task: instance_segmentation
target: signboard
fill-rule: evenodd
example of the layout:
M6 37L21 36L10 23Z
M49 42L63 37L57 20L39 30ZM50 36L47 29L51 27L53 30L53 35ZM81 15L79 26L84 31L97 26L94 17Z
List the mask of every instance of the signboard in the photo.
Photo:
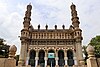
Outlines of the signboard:
M54 53L48 53L48 58L55 58L54 55Z

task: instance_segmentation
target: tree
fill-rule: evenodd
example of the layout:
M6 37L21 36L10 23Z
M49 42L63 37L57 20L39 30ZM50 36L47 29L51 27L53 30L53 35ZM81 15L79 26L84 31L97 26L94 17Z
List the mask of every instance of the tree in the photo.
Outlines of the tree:
M94 46L95 51L95 55L98 59L99 56L100 59L100 35L98 36L97 36L91 39L91 40L89 44L90 45Z
M0 57L2 57L7 58L9 54L9 47L11 46L4 44L5 40L1 38L0 39Z

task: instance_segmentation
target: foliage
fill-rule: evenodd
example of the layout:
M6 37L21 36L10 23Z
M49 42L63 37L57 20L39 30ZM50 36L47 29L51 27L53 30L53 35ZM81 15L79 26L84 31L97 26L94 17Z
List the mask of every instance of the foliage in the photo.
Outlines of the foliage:
M100 59L100 36L95 36L97 37L92 38L89 44L90 45L94 46L95 50L95 54L97 58L98 56Z
M9 54L9 47L11 46L4 44L5 40L1 38L0 39L0 57L4 57L7 58Z

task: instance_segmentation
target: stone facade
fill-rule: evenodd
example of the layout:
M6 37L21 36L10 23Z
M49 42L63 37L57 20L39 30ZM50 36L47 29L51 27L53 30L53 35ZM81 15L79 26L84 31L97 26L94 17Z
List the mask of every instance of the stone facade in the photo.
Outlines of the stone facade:
M19 62L19 66L23 66L30 65L34 67L40 66L41 67L45 67L50 66L54 67L54 66L58 67L63 66L75 66L83 64L82 49L82 31L79 27L80 21L79 23L79 18L77 16L76 6L73 4L69 7L71 8L72 20L71 18L72 22L72 25L70 25L69 29L65 29L65 27L66 26L62 25L62 29L57 29L57 25L53 26L56 28L54 29L48 29L48 25L45 26L46 29L40 29L40 25L38 25L38 29L34 29L30 22L31 20L31 11L32 7L31 5L27 5L27 10L25 14L23 25L23 29L21 31L21 38L20 36L21 44L21 50ZM52 55L52 58L49 57L49 55Z
M57 29L57 25L55 25L55 29L48 29L48 25L44 26L47 28L45 29L40 29L40 25L38 25L38 29L34 29L32 25L30 24L31 18L30 19L32 6L31 5L27 5L27 10L24 18L24 22L23 23L24 27L21 31L21 38L20 36L21 44L21 51L18 66L16 66L16 60L14 59L15 55L15 54L17 50L16 46L14 45L9 48L9 58L0 58L0 67L100 67L100 58L96 59L94 53L94 49L93 47L89 45L87 48L88 57L87 61L87 65L85 65L83 60L82 53L82 31L79 27L80 22L78 20L80 19L77 16L76 6L73 3L71 6L72 21L72 25L68 28L70 29L65 29L65 27L66 26L62 25L62 29Z

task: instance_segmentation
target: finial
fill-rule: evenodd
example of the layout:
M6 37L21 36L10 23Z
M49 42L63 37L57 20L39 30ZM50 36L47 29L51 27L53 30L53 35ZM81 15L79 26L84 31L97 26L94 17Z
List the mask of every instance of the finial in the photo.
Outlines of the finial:
M89 58L94 57L95 57L94 51L94 47L90 45L89 45L86 50L88 54L88 56Z
M38 26L38 30L40 30L40 23Z
M57 25L55 25L55 29L57 29Z
M73 3L72 1L72 5L75 5Z
M76 8L76 7L72 2L71 8L70 6L71 10L75 10Z
M30 2L28 6L27 4L27 10L30 11L31 11L32 7Z
M65 29L65 25L63 23L62 28Z
M94 52L94 47L90 45L89 45L86 50L88 52Z
M13 46L10 46L9 51L9 58L14 58L15 56L16 50L17 52L17 48L14 44Z
M28 4L31 5L31 2Z
M45 28L46 26L46 31L48 29L48 25L46 24Z

